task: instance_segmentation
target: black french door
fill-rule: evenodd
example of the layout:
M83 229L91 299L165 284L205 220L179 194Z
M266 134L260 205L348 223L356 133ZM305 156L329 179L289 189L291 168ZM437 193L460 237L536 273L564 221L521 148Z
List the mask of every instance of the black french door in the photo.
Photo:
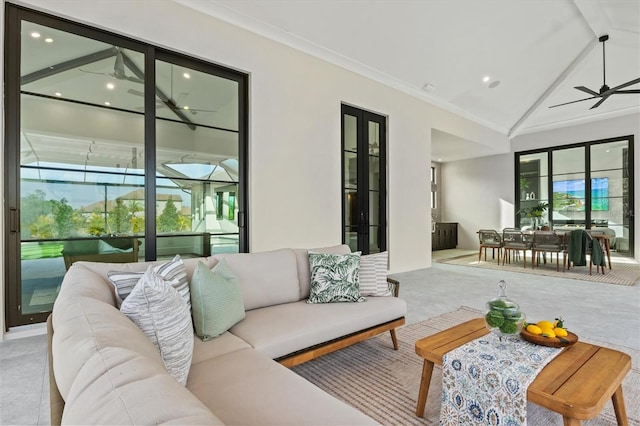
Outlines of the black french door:
M364 254L386 251L386 117L347 105L342 105L342 176L343 206L342 211L343 243L348 244L352 251L360 251Z

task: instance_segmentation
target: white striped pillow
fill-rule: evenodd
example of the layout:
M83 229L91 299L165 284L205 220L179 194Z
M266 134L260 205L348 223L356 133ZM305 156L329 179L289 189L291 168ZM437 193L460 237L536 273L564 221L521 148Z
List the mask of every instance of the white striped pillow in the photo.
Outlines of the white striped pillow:
M191 305L187 273L183 262L178 254L170 261L153 267L153 271L159 275L165 280L170 281L172 285L184 299L190 311ZM117 301L119 307L130 293L141 278L144 273L139 272L109 271L107 274L110 281L114 284Z
M387 274L388 252L384 252L366 255L362 255L360 261L359 283L360 287L360 294L363 296L390 296L392 295L387 282Z
M158 348L167 371L181 384L186 385L188 375L192 359L194 342L193 329L190 312L184 300L172 285L149 267L128 296L122 303L121 312L131 319L151 341Z

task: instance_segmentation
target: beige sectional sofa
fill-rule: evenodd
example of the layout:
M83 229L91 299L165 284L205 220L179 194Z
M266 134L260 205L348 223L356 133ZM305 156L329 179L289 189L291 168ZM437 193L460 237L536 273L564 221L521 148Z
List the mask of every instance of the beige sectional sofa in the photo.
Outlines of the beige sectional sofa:
M67 272L49 321L52 424L145 424L168 423L176 424L299 425L303 424L334 425L375 423L365 415L331 396L286 368L390 330L389 350L397 346L395 328L405 323L406 303L397 297L397 282L390 281L395 287L395 296L369 297L362 303L306 304L310 283L307 250L284 249L269 252L246 254L222 254L206 258L183 260L190 280L199 260L212 269L222 257L238 276L245 308L245 318L223 334L206 342L195 336L191 363L186 388L168 374L158 350L133 322L118 310L113 286L106 275L112 270L142 272L150 265L144 262L121 264L77 262ZM345 245L314 250L319 252L348 253L350 249Z

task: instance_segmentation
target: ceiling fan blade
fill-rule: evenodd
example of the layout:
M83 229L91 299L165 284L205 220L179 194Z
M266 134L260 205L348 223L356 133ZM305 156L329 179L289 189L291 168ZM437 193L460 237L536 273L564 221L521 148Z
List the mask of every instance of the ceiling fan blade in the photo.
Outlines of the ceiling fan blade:
M607 96L603 96L601 100L600 100L589 109L594 109L600 106L608 97L608 94Z
M138 96L144 96L144 92L134 89L129 89L128 88L127 93Z
M587 88L584 86L576 86L575 89L582 91L593 96L599 96L599 93Z
M640 94L640 89L634 89L630 90L618 90L612 93L613 94Z
M640 83L640 78L638 78L622 84L618 86L612 88L607 92L613 92L617 90L628 86L633 85L637 83Z
M136 77L128 76L124 76L124 79L134 82L142 84L144 84L144 82L143 80Z
M586 98L568 102L551 106L548 107L551 108L552 108L566 105L584 101L594 99L600 97L598 96L594 96L592 97Z

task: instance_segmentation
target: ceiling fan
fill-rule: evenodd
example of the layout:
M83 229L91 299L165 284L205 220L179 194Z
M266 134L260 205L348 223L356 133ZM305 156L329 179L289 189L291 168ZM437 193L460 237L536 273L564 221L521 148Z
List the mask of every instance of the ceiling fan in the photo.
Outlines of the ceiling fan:
M616 94L640 94L640 89L623 90L619 90L635 84L640 83L640 78L629 81L618 86L611 88L606 84L605 52L605 42L609 39L609 35L604 35L598 38L602 44L603 56L603 84L599 91L599 93L584 86L579 86L573 87L576 89L591 95L591 97L585 98L548 107L552 108L593 99L602 98L594 104L590 109L598 108L609 96Z
M138 83L144 84L144 80L137 77L131 76L126 75L125 70L125 65L124 61L123 52L117 47L113 47L116 51L114 69L113 73L106 73L90 71L79 69L82 72L95 74L106 75L114 78L120 80L126 80Z
M156 109L164 108L168 108L175 111L188 112L195 116L199 112L218 112L215 110L210 110L198 108L193 108L183 103L186 98L189 94L184 92L179 94L177 100L174 101L171 97L164 101L156 99ZM139 96L144 96L143 92L133 89L129 89L127 92L134 95ZM144 107L140 106L135 108L141 111L144 111Z

